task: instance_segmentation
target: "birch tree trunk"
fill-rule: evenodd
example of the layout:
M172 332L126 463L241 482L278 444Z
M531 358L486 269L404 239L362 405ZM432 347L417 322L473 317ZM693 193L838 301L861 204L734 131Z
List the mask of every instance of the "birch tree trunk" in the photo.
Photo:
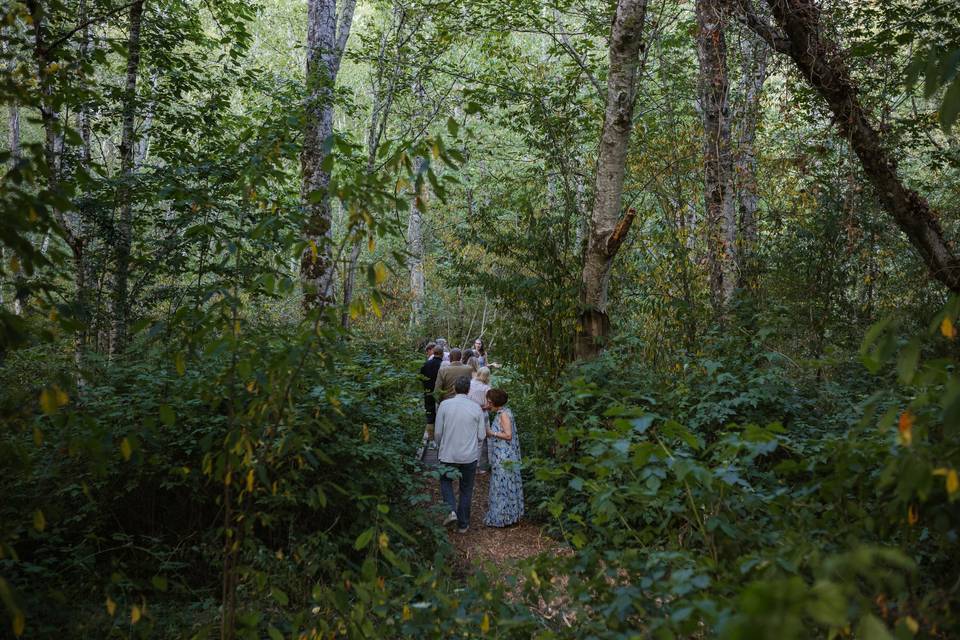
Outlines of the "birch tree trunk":
M122 128L120 152L121 160L121 184L118 196L120 216L115 232L114 244L115 266L112 295L113 319L111 342L111 356L120 353L126 348L128 337L130 306L128 287L130 258L132 241L132 187L135 165L136 137L135 125L137 90L140 60L140 37L144 0L140 0L131 5L128 31L126 78L122 114Z
M372 82L371 91L372 102L369 128L367 134L367 172L372 173L375 167L376 155L387 126L392 106L396 80L400 72L402 49L398 44L394 65L394 73L387 75L386 70L386 53L390 32L395 22L398 39L402 31L406 14L398 1L393 4L391 28L385 28L380 41L378 53L377 72ZM344 280L343 291L343 311L341 317L341 324L344 329L350 328L351 317L349 308L354 294L356 271L362 247L361 238L356 238L353 242ZM386 87L383 85L386 77Z
M356 0L343 0L338 18L336 0L308 0L307 26L305 135L301 161L301 200L306 216L300 233L306 245L301 255L300 272L304 310L309 311L325 307L333 302L333 287L336 270L332 250L332 214L329 195L326 191L330 180L330 171L323 166L329 149L328 145L333 133L334 89L343 53L350 32Z
M11 165L16 165L21 157L21 146L20 137L21 133L19 104L15 99L11 99L8 105L8 146L11 156ZM6 34L12 32L14 26L12 25L4 29L4 36L1 43L4 54L9 54L9 46ZM14 295L13 305L15 315L22 315L22 305L18 297ZM16 64L12 54L6 71L10 74L14 72ZM0 307L5 303L2 287L0 287ZM0 245L0 260L5 260L6 256L3 247ZM22 278L18 273L14 278L19 279Z
M733 120L735 145L734 154L734 179L739 231L737 239L737 287L746 289L751 287L756 276L755 256L758 239L757 219L758 197L756 170L757 166L755 147L756 134L761 112L761 100L763 85L766 79L770 48L752 32L741 33L740 49L741 59L741 72L738 90L737 106Z
M754 16L748 16L751 27L777 50L789 56L807 81L828 103L841 133L857 155L867 176L875 188L882 206L905 234L929 269L931 275L953 291L960 291L960 266L952 244L946 239L937 214L922 195L905 186L897 171L896 161L884 146L879 134L862 105L841 48L825 35L819 8L815 0L766 0L783 35L774 34Z
M733 173L729 105L729 90L722 0L696 0L697 50L699 66L698 92L704 132L703 147L705 226L711 300L716 311L722 311L730 300L736 288L736 244L737 228L733 194Z
M411 307L411 312L409 324L412 330L422 326L424 319L425 293L423 233L422 229L423 223L422 210L427 186L423 185L418 193L414 194L408 220L407 237L408 266L410 279ZM415 168L418 176L422 172L425 164L425 159L418 156L415 160Z
M601 351L609 334L609 319L606 311L609 275L613 260L635 216L632 210L620 217L626 160L632 129L632 120L638 81L639 55L643 47L642 38L647 5L647 0L618 0L610 35L606 106L597 163L593 204L587 237L581 281L581 309L575 344L576 358L591 358Z

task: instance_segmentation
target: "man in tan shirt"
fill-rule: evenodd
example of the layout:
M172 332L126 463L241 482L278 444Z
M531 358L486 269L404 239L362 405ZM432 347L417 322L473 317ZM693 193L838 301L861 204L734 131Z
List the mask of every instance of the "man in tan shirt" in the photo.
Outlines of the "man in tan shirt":
M441 401L454 397L455 393L454 386L454 381L461 376L466 376L468 380L472 377L473 369L471 366L461 363L461 351L453 348L450 352L450 365L439 369L434 390L442 392Z

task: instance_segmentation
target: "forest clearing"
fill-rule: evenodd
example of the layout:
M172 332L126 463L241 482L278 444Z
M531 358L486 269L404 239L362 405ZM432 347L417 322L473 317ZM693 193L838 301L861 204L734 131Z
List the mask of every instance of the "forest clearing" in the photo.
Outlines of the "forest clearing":
M0 472L0 638L380 639L399 638L949 640L960 635L960 5L956 0L0 0Z

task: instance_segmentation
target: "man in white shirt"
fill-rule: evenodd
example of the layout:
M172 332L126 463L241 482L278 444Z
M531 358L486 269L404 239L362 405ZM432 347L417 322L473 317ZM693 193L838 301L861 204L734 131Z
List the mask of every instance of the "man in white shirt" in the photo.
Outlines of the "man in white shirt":
M448 468L443 470L440 481L441 496L451 510L444 523L448 525L457 524L459 533L466 533L469 527L471 503L480 443L486 436L486 421L482 410L478 404L468 398L467 394L470 389L470 377L460 376L454 382L454 396L440 404L437 412L434 433L434 438L438 448L438 460ZM455 498L453 486L453 469L459 472L459 499Z

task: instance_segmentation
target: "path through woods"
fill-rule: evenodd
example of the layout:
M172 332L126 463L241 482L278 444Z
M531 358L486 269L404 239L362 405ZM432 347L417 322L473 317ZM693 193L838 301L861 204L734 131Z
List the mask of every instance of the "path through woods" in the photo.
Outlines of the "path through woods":
M540 526L525 517L517 524L507 528L485 527L482 520L487 512L490 474L477 475L472 501L470 529L462 535L452 528L449 534L455 553L455 568L458 574L466 576L483 568L489 562L499 569L506 569L518 561L534 556L549 549L559 549L559 544L543 532ZM438 481L430 479L430 490L434 504L441 504Z

